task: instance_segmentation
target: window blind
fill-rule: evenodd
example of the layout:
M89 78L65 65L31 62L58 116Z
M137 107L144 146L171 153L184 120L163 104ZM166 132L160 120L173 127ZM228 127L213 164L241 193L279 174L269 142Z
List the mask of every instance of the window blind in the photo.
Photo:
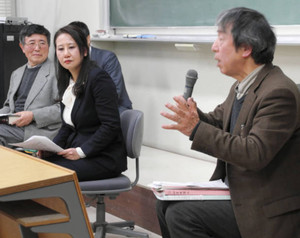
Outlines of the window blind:
M6 17L10 16L15 17L16 15L15 0L0 0L0 17Z

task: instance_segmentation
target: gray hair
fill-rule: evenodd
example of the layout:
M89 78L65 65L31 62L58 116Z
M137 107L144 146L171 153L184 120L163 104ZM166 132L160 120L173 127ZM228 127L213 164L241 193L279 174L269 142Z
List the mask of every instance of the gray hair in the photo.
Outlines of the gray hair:
M276 37L271 26L263 15L257 11L247 8L240 7L223 11L218 17L216 23L220 30L225 32L230 29L233 39L236 50L237 49L242 46L250 46L252 49L252 53L251 55L255 62L255 63L260 64L270 63L273 61L275 48L276 44Z

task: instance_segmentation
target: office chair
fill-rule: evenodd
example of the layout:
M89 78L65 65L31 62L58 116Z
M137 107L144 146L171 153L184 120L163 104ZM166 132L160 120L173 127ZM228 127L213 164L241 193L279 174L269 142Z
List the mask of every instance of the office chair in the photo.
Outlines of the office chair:
M115 178L80 182L80 186L82 193L94 199L97 199L96 212L96 221L92 224L92 228L95 233L95 238L105 238L105 233L110 233L127 236L128 237L149 237L148 234L132 230L134 227L134 222L130 221L111 223L107 223L105 220L105 207L104 198L107 197L114 199L122 192L130 191L137 183L139 178L139 158L141 149L143 134L143 112L136 110L126 110L121 115L121 126L125 143L126 143L127 157L135 159L136 165L136 174L135 179L133 182L126 176L122 174Z

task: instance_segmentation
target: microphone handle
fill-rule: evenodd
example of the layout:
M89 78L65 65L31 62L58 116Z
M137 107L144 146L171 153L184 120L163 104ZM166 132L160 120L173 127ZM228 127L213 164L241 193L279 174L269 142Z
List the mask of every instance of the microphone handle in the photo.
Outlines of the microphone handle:
M192 87L187 85L185 85L184 93L183 97L185 98L186 101L189 97L191 97L193 90L193 85Z

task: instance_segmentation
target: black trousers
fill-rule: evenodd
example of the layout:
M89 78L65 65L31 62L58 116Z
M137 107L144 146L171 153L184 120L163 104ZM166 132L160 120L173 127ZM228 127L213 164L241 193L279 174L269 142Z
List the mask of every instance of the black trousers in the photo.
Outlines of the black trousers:
M159 201L158 199L156 206L157 214L163 238L237 238L241 238L241 237L232 208L231 201L216 201L211 200L207 201Z
M85 181L103 179L104 179L116 177L121 173L106 168L100 164L95 159L87 158L76 160L70 160L66 159L61 156L55 154L49 157L43 157L43 159L55 164L59 165L61 166L75 171L77 175L79 181Z

